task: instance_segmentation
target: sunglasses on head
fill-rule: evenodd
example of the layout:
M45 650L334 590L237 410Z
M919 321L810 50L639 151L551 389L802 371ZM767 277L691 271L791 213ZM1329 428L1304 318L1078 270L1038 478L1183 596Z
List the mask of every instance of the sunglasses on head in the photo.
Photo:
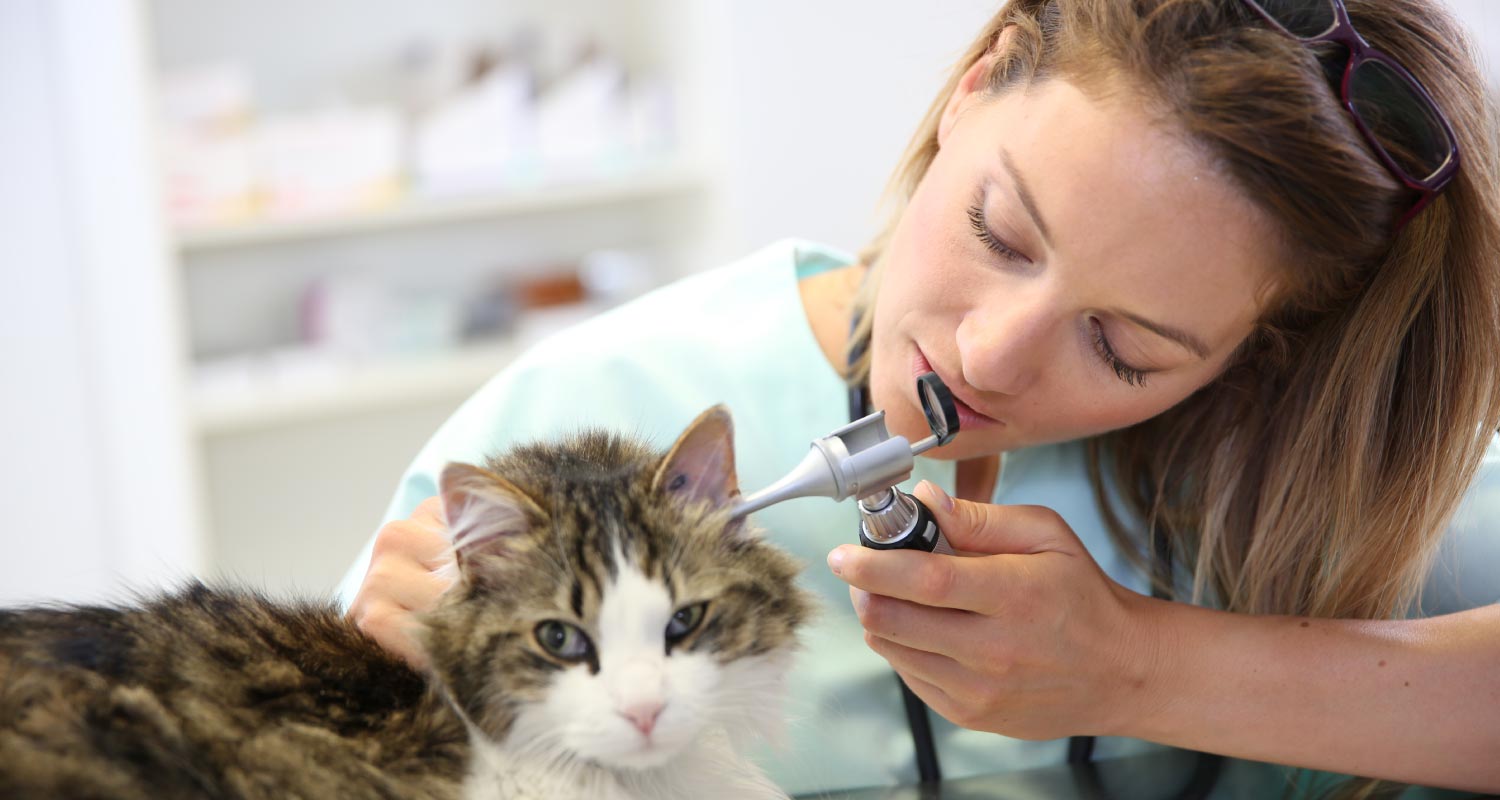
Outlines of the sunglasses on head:
M1345 45L1349 55L1339 87L1341 103L1385 167L1401 182L1421 195L1416 203L1396 224L1398 232L1447 186L1459 170L1459 146L1450 124L1427 90L1405 67L1373 47L1355 30L1343 0L1242 0L1250 9L1279 31L1308 45L1329 42Z

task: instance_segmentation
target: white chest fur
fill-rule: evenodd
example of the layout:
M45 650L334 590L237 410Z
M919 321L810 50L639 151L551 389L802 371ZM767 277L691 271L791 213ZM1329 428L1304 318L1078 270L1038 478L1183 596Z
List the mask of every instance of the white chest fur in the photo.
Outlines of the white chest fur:
M581 661L551 673L540 695L516 708L510 725L499 740L481 733L467 718L473 754L464 792L469 800L697 800L785 800L786 795L735 747L759 736L775 741L780 724L779 707L791 654L787 648L722 662L707 650L664 647L666 632L680 608L659 578L650 578L631 565L619 568L602 593L597 629L589 634L598 659L591 665ZM616 564L628 564L622 553L615 553Z
M538 758L534 752L525 756L471 732L473 759L463 795L468 800L696 800L707 797L729 800L785 800L788 796L772 783L759 768L736 753L722 730L707 731L695 744L664 766L646 770L610 770L595 766Z

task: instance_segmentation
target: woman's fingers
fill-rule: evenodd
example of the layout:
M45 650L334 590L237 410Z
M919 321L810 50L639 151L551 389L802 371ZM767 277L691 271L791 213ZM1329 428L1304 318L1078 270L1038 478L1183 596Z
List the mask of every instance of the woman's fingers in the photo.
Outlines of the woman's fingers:
M972 672L946 656L909 648L867 633L866 642L873 651L885 658L911 690L937 713L955 724L961 724L967 703L963 698L968 695L975 677Z
M386 649L419 668L425 667L428 661L417 639L421 626L417 616L434 608L441 596L455 581L454 572L445 568L454 563L441 503L434 497L417 506L410 519L396 520L384 525L377 535L369 568L349 611L349 617L365 633Z
M409 519L394 521L383 528L377 539L377 547L381 546L381 539L389 539L386 543L390 549L405 553L409 558L433 570L440 569L453 561L451 542L447 534L447 525L441 498L435 496L425 500L414 509Z
M351 608L351 614L360 630L373 639L385 650L401 658L415 669L425 670L430 662L418 639L418 635L421 625L410 610L387 601L377 599L369 602L357 612Z
M1086 554L1076 536L1058 514L1041 506L1002 506L952 499L925 480L916 492L932 510L939 526L954 549L971 557L940 556L913 550L878 550L847 545L835 549L829 556L829 565L842 580L869 592L940 608L959 609L990 615L1003 611L1007 597L1039 567L1038 560Z
M851 600L862 625L869 634L915 649L955 657L972 651L979 641L976 637L994 635L981 627L984 616L966 611L932 607L892 597L869 593L859 588L850 587Z
M851 596L870 647L885 658L933 708L958 725L1027 738L1051 738L1080 731L1112 729L1122 712L1119 689L1123 680L1145 685L1131 648L1139 649L1137 596L1107 578L1060 516L1044 508L950 502L928 487L918 487L950 541L966 557L843 546L830 553L829 566L851 586Z
M436 571L408 555L389 555L373 560L360 589L361 594L369 594L412 612L423 612L435 607L437 600L453 583L453 578L445 573Z
M1082 548L1076 537L1061 516L1051 509L1042 506L1024 505L995 505L951 498L933 483L924 480L918 484L915 494L932 512L939 528L955 550L973 554L1027 554L1050 551L1072 552Z
M929 707L936 713L957 725L963 726L959 720L963 718L963 704L943 690L938 684L922 678L911 672L897 669L897 673L905 684Z
M843 544L829 554L828 563L833 572L846 582L868 592L936 608L953 609L991 615L1004 611L1007 594L1025 580L1026 566L1018 556L961 557L939 555L913 550L878 550Z

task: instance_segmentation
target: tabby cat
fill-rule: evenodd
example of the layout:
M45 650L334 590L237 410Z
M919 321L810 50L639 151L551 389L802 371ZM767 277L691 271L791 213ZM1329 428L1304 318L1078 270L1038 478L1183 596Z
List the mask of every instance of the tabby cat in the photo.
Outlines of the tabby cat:
M0 611L0 796L8 798L601 798L761 798L786 796L737 751L747 735L774 729L781 683L812 600L793 582L799 566L726 513L737 492L729 414L717 406L697 418L664 456L627 438L591 431L559 443L525 445L479 467L453 463L441 474L441 492L454 543L457 581L423 622L431 669L425 676L385 652L346 621L332 604L292 604L199 584L134 607L36 608Z

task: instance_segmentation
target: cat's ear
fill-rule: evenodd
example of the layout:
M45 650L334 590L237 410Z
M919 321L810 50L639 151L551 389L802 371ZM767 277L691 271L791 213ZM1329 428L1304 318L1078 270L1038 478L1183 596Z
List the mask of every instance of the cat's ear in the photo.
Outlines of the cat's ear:
M680 497L690 502L706 501L716 506L723 506L739 495L733 444L733 427L729 411L722 404L713 406L698 416L678 439L658 467L652 483L653 490Z
M531 498L513 484L489 470L463 463L450 463L441 473L439 484L445 515L448 522L456 557L461 571L471 564L476 556L483 554L504 556L521 537L546 519L546 515Z

